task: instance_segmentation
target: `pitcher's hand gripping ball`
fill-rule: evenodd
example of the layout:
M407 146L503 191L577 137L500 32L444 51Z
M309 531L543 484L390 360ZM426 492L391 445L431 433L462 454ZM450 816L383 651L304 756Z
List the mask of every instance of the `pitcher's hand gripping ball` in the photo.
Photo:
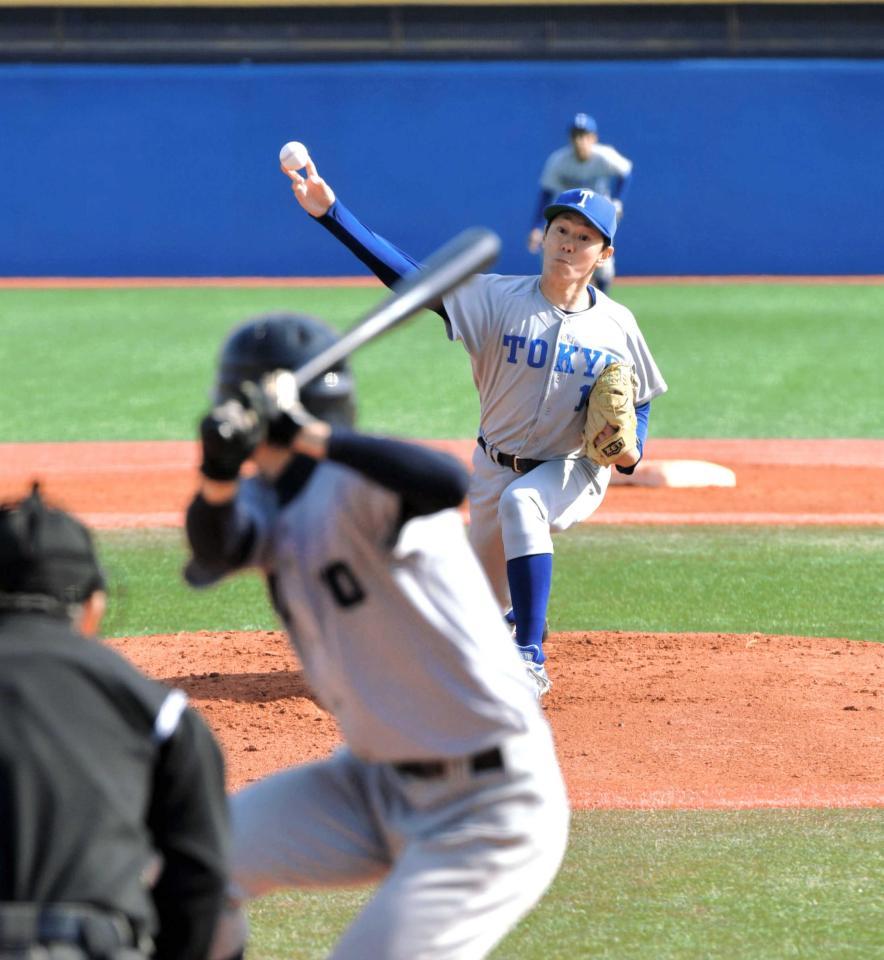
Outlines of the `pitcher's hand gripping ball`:
M299 170L306 166L309 158L309 154L306 147L302 142L292 141L287 143L281 148L279 156L280 163L283 169L291 171Z
M634 369L631 365L615 362L604 369L597 379L589 395L586 423L584 429L586 455L600 466L610 466L624 454L637 448L637 423L634 403L637 380ZM609 424L615 431L608 436L599 436Z

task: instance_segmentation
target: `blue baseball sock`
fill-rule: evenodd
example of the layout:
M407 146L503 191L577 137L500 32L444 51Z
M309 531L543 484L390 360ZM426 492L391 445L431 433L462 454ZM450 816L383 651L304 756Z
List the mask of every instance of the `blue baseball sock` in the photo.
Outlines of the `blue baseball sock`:
M537 647L536 663L543 663L545 659L542 644L552 577L552 553L521 556L507 561L507 573L516 627L516 637L518 645L524 647L533 645Z

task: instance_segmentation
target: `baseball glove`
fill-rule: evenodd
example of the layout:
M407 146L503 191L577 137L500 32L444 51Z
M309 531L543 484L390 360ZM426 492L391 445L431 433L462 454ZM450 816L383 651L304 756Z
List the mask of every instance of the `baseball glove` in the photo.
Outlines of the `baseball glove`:
M586 456L601 466L610 466L624 453L637 447L635 397L638 384L634 368L630 365L615 362L604 369L595 382L589 396L584 434ZM599 436L608 424L615 430L612 435L603 437Z

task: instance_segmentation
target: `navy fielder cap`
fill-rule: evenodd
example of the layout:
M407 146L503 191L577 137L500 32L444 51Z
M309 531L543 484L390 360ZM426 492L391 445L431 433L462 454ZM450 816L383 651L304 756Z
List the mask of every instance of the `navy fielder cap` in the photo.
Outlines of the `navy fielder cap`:
M98 561L91 536L87 528L67 512L48 506L43 500L36 482L30 495L19 503L0 507L0 609L39 610L63 614L69 605L83 602L96 590L105 589L105 578Z
M597 125L595 119L591 116L582 112L576 114L573 119L570 128L570 133L597 133Z
M610 245L613 241L617 224L616 208L608 198L599 193L586 189L572 189L561 194L542 212L548 223L557 215L566 212L573 212L579 214L600 231Z

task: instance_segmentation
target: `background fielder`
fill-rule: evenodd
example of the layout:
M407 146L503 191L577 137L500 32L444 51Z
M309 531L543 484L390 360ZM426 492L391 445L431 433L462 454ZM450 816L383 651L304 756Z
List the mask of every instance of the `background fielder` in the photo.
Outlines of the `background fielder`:
M541 277L476 276L447 296L439 310L451 340L461 340L469 353L480 402L480 424L470 491L470 538L503 610L512 606L517 644L541 695L550 688L542 643L552 576L552 532L562 531L592 514L601 505L610 477L610 468L597 466L583 455L583 432L588 394L601 371L616 360L634 367L639 385L635 396L639 443L616 462L619 469L630 473L641 456L652 399L668 389L631 312L588 284L598 264L612 256L617 211L608 199L585 189L565 192L543 211L548 224L543 241L543 265ZM388 285L419 266L416 261L364 226L337 198L310 159L304 176L288 170L296 200Z
M589 189L610 199L615 205L618 221L622 217L625 194L632 174L633 163L610 145L599 143L597 125L594 118L585 113L577 113L573 119L569 131L569 144L554 151L546 160L540 178L540 191L534 219L528 241L528 249L533 253L540 251L545 227L544 210L559 193L574 189ZM593 283L606 293L615 275L614 259L612 255L601 263L595 271Z
M290 374L332 341L334 335L316 321L295 315L276 315L250 321L231 334L221 356L216 408L202 420L202 481L187 514L187 532L194 556L186 571L191 584L205 585L247 565L261 568L310 685L323 705L334 713L347 745L328 760L283 771L233 796L233 874L242 895L257 896L281 886L349 885L381 880L381 887L332 952L336 960L468 960L483 957L539 898L557 871L566 843L569 812L548 727L455 511L466 491L467 474L455 459L420 446L356 434L348 428L354 413L351 374L345 363L305 388L302 402L323 421L315 421L296 404L281 402L291 386ZM259 474L239 483L240 465L251 456Z

